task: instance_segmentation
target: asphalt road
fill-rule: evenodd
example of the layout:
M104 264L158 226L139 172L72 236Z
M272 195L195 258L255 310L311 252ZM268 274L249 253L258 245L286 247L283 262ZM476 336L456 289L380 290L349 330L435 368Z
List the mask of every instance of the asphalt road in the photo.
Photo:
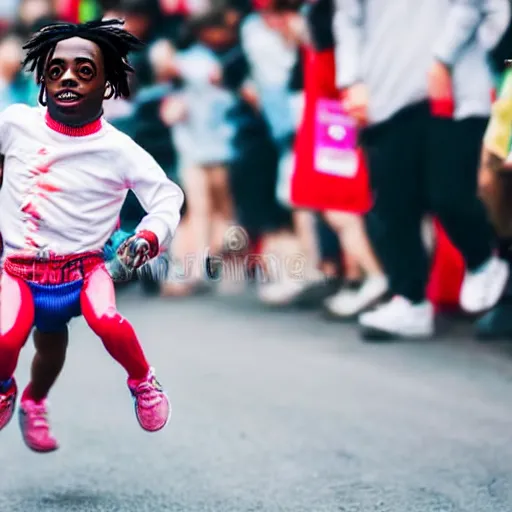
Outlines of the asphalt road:
M169 512L278 512L511 512L512 504L512 351L503 346L486 347L470 340L467 327L456 327L434 342L366 345L359 342L354 328L327 323L313 313L278 313L265 311L250 298L213 300L205 297L177 302L143 299L136 290L120 297L120 309L135 323L162 383L169 389L175 410L168 429L154 436L139 430L123 374L80 319L72 327L73 340L65 370L51 397L53 424L62 446L55 454L39 455L29 452L22 443L16 421L0 435L0 512ZM26 382L32 348L24 350L17 373L21 384Z

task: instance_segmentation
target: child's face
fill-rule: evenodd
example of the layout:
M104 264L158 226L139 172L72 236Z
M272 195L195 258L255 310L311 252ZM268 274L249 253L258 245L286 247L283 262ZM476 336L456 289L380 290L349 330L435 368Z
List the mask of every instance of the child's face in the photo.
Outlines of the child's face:
M25 25L29 26L39 19L50 16L52 12L52 5L50 0L22 0L19 10L19 15L21 20Z
M56 120L71 125L80 125L101 113L106 87L106 82L103 57L101 50L95 43L81 38L75 37L58 43L53 54L47 63L44 77L48 101L48 106Z
M21 68L21 63L23 56L22 48L19 41L13 37L9 37L0 42L0 77L7 82L12 82Z
M266 25L272 30L279 32L283 32L286 26L285 18L282 14L272 10L261 10L261 15Z
M104 20L115 19L122 19L125 23L123 28L135 36L140 39L144 39L150 27L150 22L148 17L142 14L137 14L127 13L120 11L112 10L106 12L103 18Z
M225 47L230 45L233 39L232 32L229 28L225 27L208 27L202 29L199 34L199 38L203 44L209 47L216 49L221 49Z
M126 14L120 17L125 20L124 29L140 39L144 39L146 36L150 26L149 18L147 16L139 14Z
M239 12L235 9L227 9L225 14L225 18L227 26L231 29L235 29L238 27L241 17Z

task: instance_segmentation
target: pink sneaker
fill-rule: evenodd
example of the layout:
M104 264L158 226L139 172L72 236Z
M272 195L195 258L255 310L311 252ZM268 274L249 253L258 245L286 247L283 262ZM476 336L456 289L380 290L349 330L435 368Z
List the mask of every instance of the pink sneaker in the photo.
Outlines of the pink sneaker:
M9 422L11 420L14 413L17 395L17 387L16 382L14 378L10 379L10 380L0 384L0 430L4 428Z
M153 368L151 369L146 378L141 380L128 379L128 385L135 402L135 411L138 422L143 429L150 432L155 432L160 430L166 425L170 418L171 414L171 405L167 396L158 382L155 377Z
M47 404L46 400L37 403L32 400L23 400L20 405L19 410L19 422L23 439L28 448L36 452L44 453L54 451L58 449L58 443L51 433L48 418Z

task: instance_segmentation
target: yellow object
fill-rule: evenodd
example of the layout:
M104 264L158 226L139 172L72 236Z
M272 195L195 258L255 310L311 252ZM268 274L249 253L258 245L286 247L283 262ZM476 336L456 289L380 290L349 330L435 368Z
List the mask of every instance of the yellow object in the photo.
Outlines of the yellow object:
M502 85L499 96L495 103L493 104L491 118L484 137L484 147L489 151L501 159L505 160L509 155L512 137L512 73L508 72Z

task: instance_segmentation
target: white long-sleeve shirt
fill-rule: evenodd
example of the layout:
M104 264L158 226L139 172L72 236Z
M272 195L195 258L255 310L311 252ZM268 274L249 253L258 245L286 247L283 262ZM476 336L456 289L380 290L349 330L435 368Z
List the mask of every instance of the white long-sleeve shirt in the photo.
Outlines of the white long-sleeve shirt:
M161 245L167 243L174 234L180 219L180 211L184 198L181 189L167 178L164 172L150 155L129 138L102 119L78 133L50 120L45 110L16 104L0 113L0 154L5 155L2 187L0 191L0 228L4 241L4 257L18 250L47 251L60 255L66 255L102 249L114 230L128 190L132 189L147 213L136 230L149 230L155 233Z
M336 85L341 89L360 81L365 83L369 90L369 115L371 123L379 123L387 120L403 108L428 98L427 85L428 70L436 58L451 67L456 108L454 115L458 120L474 116L489 117L491 109L491 90L494 85L491 67L488 61L488 53L504 33L510 20L510 0L335 0L336 9L333 21L333 29L336 42Z

